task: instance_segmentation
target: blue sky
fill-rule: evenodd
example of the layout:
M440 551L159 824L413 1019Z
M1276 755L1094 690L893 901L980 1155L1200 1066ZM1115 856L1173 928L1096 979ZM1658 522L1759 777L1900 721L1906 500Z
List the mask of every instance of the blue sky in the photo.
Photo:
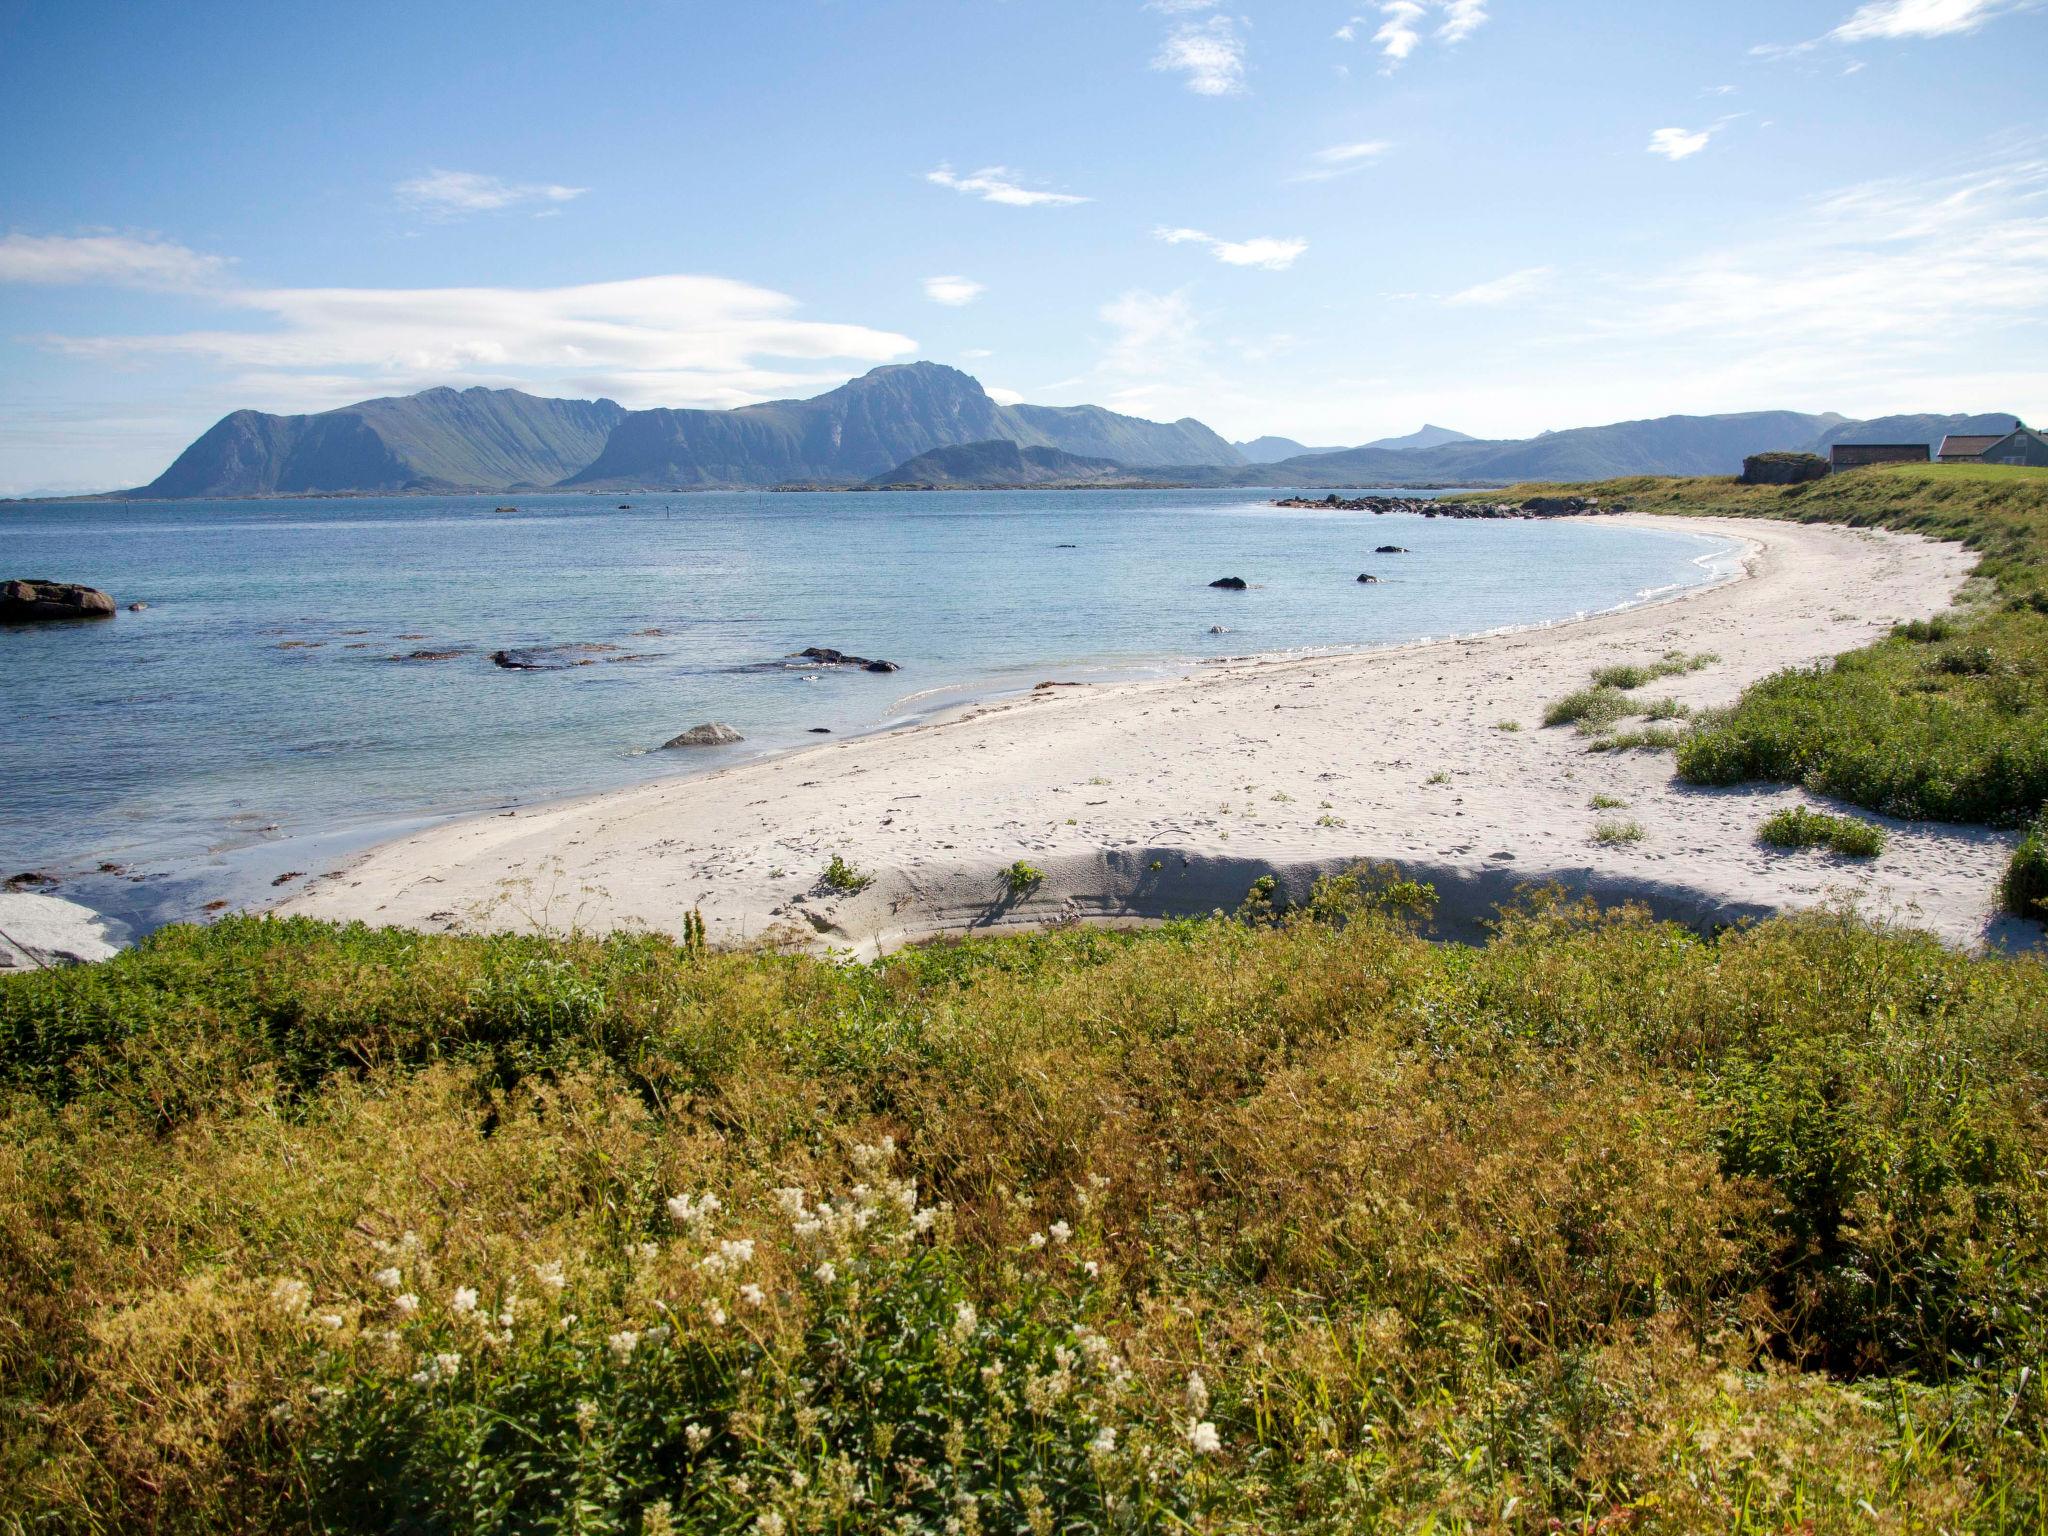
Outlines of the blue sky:
M227 409L309 410L440 383L506 385L648 405L720 405L815 392L877 363L927 357L967 368L1004 397L1200 417L1226 434L1345 445L1435 422L1490 437L1684 410L2048 410L2048 14L2040 0L1238 0L626 0L606 5L438 0L323 7L195 0L0 0L0 493L139 483Z

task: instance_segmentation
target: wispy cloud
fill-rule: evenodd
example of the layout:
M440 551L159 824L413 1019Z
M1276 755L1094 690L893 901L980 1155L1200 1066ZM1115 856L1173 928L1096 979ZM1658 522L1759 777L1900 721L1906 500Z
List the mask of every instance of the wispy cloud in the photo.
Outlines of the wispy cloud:
M10 234L0 238L0 282L49 285L92 284L173 291L205 288L225 280L230 265L225 259L157 238L98 234L79 236L41 236Z
M1869 0L1827 34L1795 44L1761 44L1751 49L1751 54L1768 58L1786 58L1806 54L1828 42L1849 44L1877 41L1933 38L1972 33L1999 17L2038 9L2044 0Z
M1297 181L1320 181L1346 176L1364 168L1383 157L1393 147L1389 141L1370 140L1330 146L1315 152L1309 158L1309 164L1290 179Z
M1124 379L1138 379L1185 372L1198 363L1202 349L1199 325L1187 288L1163 294L1140 289L1129 290L1101 307L1097 317L1112 329L1112 337L1102 356L1101 368L1107 373Z
M236 385L268 401L359 398L365 393L437 383L591 384L625 399L664 404L735 404L804 377L788 363L885 362L916 350L911 338L862 326L800 319L795 298L733 279L678 274L555 288L217 288L212 296L238 322L234 327L141 335L68 335L37 338L43 345L73 356L132 362L156 358L193 358L238 371Z
M1169 33L1151 62L1153 70L1183 73L1188 90L1204 96L1227 96L1244 91L1246 43L1232 17L1214 14L1202 22L1182 22ZM1172 10L1207 9L1193 6L1157 7Z
M1546 265L1522 269L1443 296L1442 303L1460 307L1490 307L1507 305L1530 297L1547 287L1554 274L1554 269Z
M548 183L517 183L493 176L468 172L436 169L398 183L393 191L402 205L433 217L450 218L473 214L528 208L549 212L586 194L589 189Z
M1649 152L1675 162L1691 157L1706 149L1715 130L1711 128L1692 130L1676 127L1665 127L1653 131L1647 147Z
M1389 72L1407 59L1431 36L1444 45L1455 45L1471 37L1488 19L1488 0L1379 0L1375 13L1354 14L1334 35L1347 43L1367 32L1385 57Z
M1091 200L1083 196L1024 187L1012 178L1019 174L1003 166L986 167L965 175L958 175L945 163L924 176L928 182L1005 206L1026 207L1077 205Z
M1200 244L1209 249L1217 260L1229 265L1279 271L1288 269L1308 249L1306 240L1262 237L1241 241L1229 241L1196 229L1161 226L1155 230L1155 237L1169 244Z
M978 281L958 275L944 275L925 278L923 282L923 290L927 298L936 303L952 307L961 307L972 303L986 291L985 285Z

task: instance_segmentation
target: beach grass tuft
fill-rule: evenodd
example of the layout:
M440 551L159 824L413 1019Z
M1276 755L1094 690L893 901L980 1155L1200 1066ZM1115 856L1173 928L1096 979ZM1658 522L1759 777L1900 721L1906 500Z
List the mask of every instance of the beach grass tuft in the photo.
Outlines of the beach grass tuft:
M831 858L821 877L821 882L824 887L843 894L856 894L869 888L874 882L874 877L857 869L836 852Z
M1806 807L1787 807L1771 815L1759 826L1758 841L1783 850L1822 847L1848 857L1873 858L1883 852L1887 836L1882 828L1863 820L1816 811Z
M1645 834L1640 824L1633 819L1615 818L1604 818L1595 824L1592 834L1595 841L1606 846L1623 846L1641 842Z

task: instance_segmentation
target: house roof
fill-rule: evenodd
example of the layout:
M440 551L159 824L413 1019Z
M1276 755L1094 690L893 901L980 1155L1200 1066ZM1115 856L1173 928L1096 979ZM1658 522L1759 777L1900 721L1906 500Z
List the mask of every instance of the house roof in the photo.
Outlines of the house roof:
M2011 434L1969 435L1950 434L1944 437L1938 452L1943 456L1954 454L1979 454Z

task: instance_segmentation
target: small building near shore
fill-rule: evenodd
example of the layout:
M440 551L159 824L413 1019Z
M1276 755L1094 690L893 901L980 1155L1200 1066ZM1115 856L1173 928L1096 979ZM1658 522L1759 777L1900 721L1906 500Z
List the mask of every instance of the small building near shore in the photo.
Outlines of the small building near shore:
M2048 439L2041 433L2016 422L2014 431L1983 450L1977 462L2000 465L2048 468Z
M1830 450L1831 467L1835 472L1874 465L1894 463L1928 463L1932 457L1928 443L1922 442L1906 444L1836 444Z

